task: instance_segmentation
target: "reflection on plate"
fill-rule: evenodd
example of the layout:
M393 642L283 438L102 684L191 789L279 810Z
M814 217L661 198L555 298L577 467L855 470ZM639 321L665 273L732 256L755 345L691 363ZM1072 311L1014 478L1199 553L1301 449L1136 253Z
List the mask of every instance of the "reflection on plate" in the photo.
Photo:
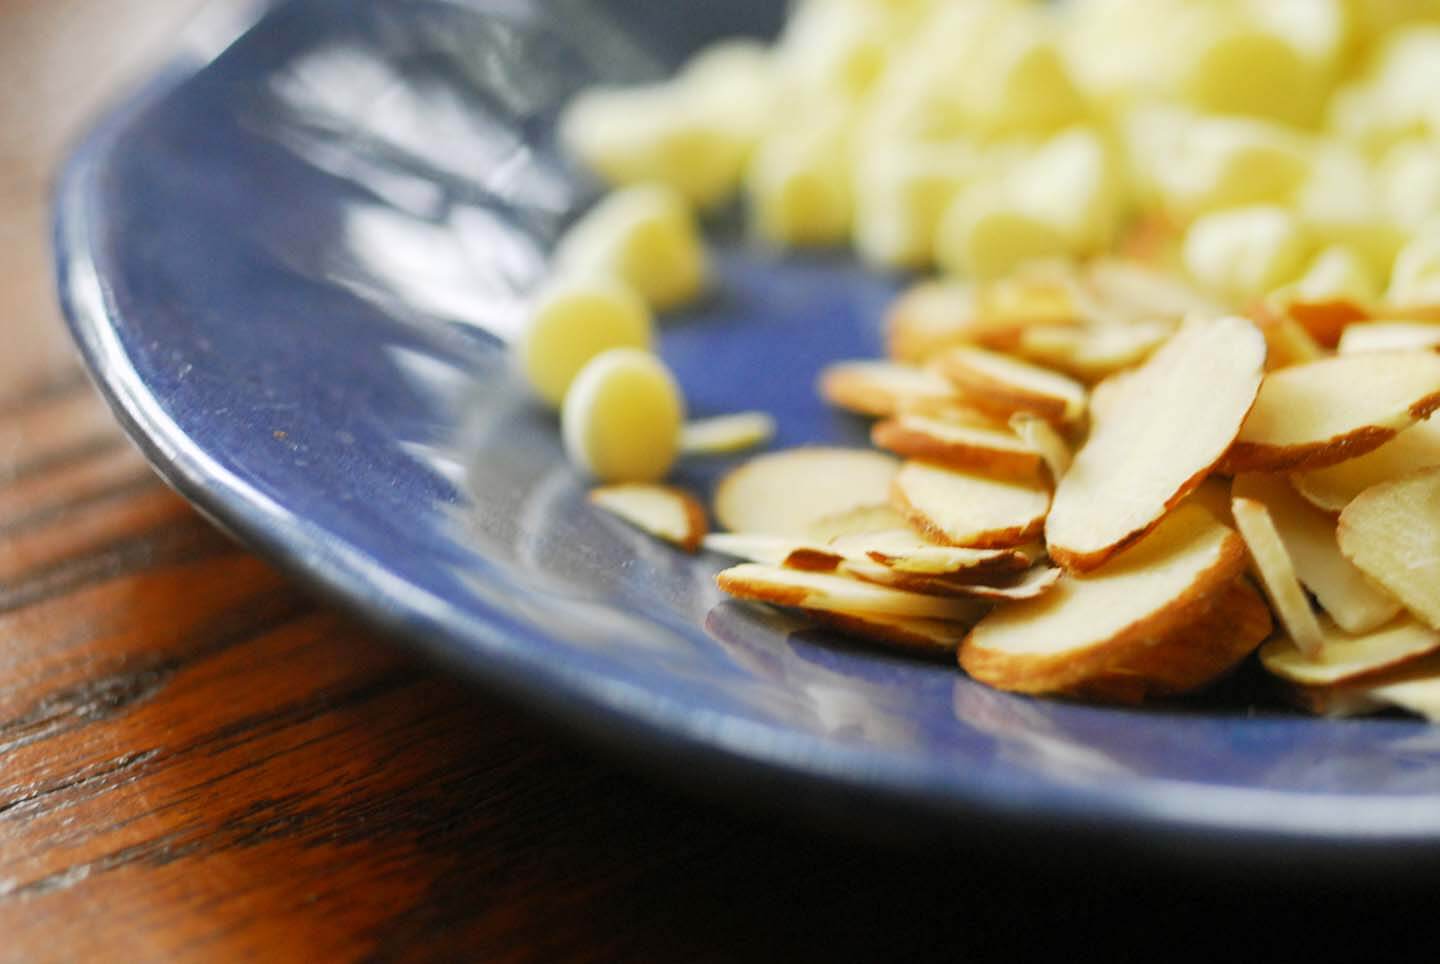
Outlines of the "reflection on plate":
M911 821L918 832L973 833L977 821L1105 833L1160 850L1186 841L1253 859L1305 851L1344 856L1440 843L1440 732L1404 719L1329 722L1195 705L1140 712L1040 702L982 689L945 664L911 661L855 647L776 615L721 601L711 581L719 560L683 556L585 507L584 486L564 464L553 420L528 405L506 367L502 344L557 232L595 190L560 159L551 140L556 109L582 84L656 76L698 44L724 32L774 30L783 5L764 2L633 4L592 0L436 2L301 0L274 8L215 58L183 58L102 122L65 171L56 215L62 291L78 341L116 411L167 477L214 518L342 602L471 673L696 784L764 795L772 806L824 809L862 823ZM699 415L760 407L780 417L780 444L863 441L865 426L824 410L813 394L813 377L824 361L878 352L877 318L895 283L863 272L842 256L779 260L729 242L722 224L716 238L720 283L711 300L665 325L662 348ZM706 489L733 459L687 464L681 482Z

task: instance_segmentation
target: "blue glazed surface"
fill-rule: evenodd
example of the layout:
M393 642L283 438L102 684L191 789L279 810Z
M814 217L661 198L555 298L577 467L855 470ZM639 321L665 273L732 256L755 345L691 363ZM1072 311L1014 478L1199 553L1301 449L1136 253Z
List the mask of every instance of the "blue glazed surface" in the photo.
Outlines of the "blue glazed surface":
M1186 841L1247 855L1398 853L1399 847L1440 843L1440 730L1400 719L1329 722L1205 702L1142 712L1040 702L981 689L948 665L906 661L801 630L791 620L722 601L711 582L721 560L686 557L584 507L584 485L563 463L552 418L533 410L506 370L500 342L553 237L595 189L558 159L550 137L556 108L582 84L658 76L698 43L724 33L774 31L780 5L767 2L434 2L303 0L273 9L216 57L183 58L103 121L77 151L61 180L56 218L61 290L77 339L109 400L165 476L219 522L349 605L476 675L641 758L735 793L797 791L773 804L846 810L867 801L866 820L921 814L928 828L973 835L984 822L1123 837L1162 850ZM827 359L876 354L878 312L894 286L838 256L779 260L729 242L720 228L718 293L701 308L667 321L662 344L698 415L759 407L779 414L782 444L863 441L863 425L827 412L812 395L814 373ZM705 488L733 461L686 464L681 480Z

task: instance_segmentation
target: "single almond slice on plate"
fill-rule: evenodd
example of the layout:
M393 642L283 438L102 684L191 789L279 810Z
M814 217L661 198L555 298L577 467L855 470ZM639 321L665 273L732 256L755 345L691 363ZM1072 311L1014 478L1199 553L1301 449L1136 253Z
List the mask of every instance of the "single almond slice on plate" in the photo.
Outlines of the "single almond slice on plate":
M620 484L595 488L589 494L589 501L597 507L656 537L676 545L688 552L695 552L708 532L708 523L703 504L691 493L677 487L655 484Z
M681 428L681 454L692 455L731 454L764 445L774 437L776 430L775 419L767 413L756 411L724 415L690 421Z
M975 619L980 604L970 599L931 596L867 583L832 573L806 571L759 564L747 563L722 571L717 577L717 586L731 596L749 601L770 603L774 605L862 616L881 615L966 622Z
M1368 489L1349 504L1339 518L1339 545L1347 558L1402 603L1414 615L1433 628L1440 628L1440 469L1426 469Z
M1003 420L1021 412L1033 414L1056 423L1074 423L1085 415L1088 394L1083 385L1065 375L994 352L972 347L960 347L948 351L937 360L937 368L957 386L968 403Z
M1334 518L1302 499L1281 475L1244 475L1236 478L1233 487L1234 497L1258 501L1265 506L1301 583L1313 593L1320 605L1345 632L1358 634L1372 630L1394 619L1401 609L1399 602L1372 582L1341 553Z
M812 610L806 610L807 614L817 623L847 636L917 653L953 654L968 630L970 623L874 615L859 616L850 614Z
M1374 321L1352 324L1346 327L1340 337L1337 351L1343 355L1387 351L1435 350L1440 348L1440 324L1421 322L1393 321Z
M1371 452L1327 468L1293 474L1290 479L1295 488L1308 502L1323 510L1338 514L1356 497L1369 488L1424 468L1440 466L1440 418L1433 417L1406 429L1390 441Z
M1068 576L1043 597L998 608L978 624L960 647L960 665L977 680L1004 690L1038 694L1083 695L1133 702L1149 694L1172 693L1198 688L1225 673L1254 649L1270 630L1269 611L1241 579L1246 557L1241 539L1200 506L1184 506L1174 511L1124 555L1089 574Z
M993 478L922 462L907 462L895 476L892 487L892 504L910 523L932 539L943 544L979 548L1001 548L1018 546L1037 537L1042 529L1051 498L1048 489L1037 481Z
M1318 620L1295 573L1294 566L1264 504L1249 499L1237 498L1232 501L1233 515L1267 595L1279 618L1297 647L1309 658L1318 658L1323 646L1323 637Z
M1010 431L955 423L914 415L903 415L898 418L877 423L872 430L871 439L876 446L899 455L959 468L1008 475L1035 475L1042 465L1042 454Z
M1329 619L1321 619L1323 641L1318 657L1308 659L1290 639L1282 637L1265 644L1260 651L1261 663L1272 673L1301 686L1330 686L1353 682L1368 676L1389 671L1440 649L1440 633L1406 616L1364 633L1353 635L1345 632Z
M1120 377L1118 393L1097 420L1090 436L1059 483L1045 528L1051 557L1069 570L1084 571L1095 568L1145 534L1172 508L1198 487L1232 443L1254 400L1262 378L1266 342L1249 320L1233 317L1187 324L1141 367Z
M1334 357L1273 372L1265 378L1255 405L1221 467L1229 473L1310 470L1340 463L1378 448L1407 427L1429 416L1440 404L1440 354L1421 352L1381 352Z
M1010 426L1015 435L1040 454L1054 483L1058 482L1068 470L1073 460L1073 455L1069 444L1054 426L1042 418L1026 413L1020 413L1011 417Z
M715 517L723 527L735 532L808 536L812 524L824 518L867 506L884 506L888 501L888 492L900 464L889 456L866 450L813 446L757 456L729 473L717 486L714 497Z
M832 406L863 416L888 417L904 411L925 411L960 402L960 396L954 385L937 372L919 366L887 361L860 360L834 363L824 369L817 380L820 397Z

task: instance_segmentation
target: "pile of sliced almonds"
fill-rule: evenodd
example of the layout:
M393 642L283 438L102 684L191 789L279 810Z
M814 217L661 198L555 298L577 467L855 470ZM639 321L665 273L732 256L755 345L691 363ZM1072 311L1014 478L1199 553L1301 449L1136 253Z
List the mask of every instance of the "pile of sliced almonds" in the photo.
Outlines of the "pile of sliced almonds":
M1440 415L1440 247L1440 113L1433 109L1440 0L1378 5L1357 0L1160 0L1140 5L1121 0L802 0L777 45L729 41L699 54L673 79L651 87L586 91L565 112L560 140L617 191L570 231L556 264L564 277L539 304L517 354L536 393L561 410L571 460L602 481L593 504L675 545L741 560L716 580L731 597L796 610L849 637L954 658L973 679L1014 692L1123 703L1195 691L1256 658L1296 704L1331 715L1400 708L1440 720ZM838 361L821 371L816 388L829 405L870 420L872 449L813 447L763 454L734 469L712 493L716 534L698 495L655 483L684 452L733 453L774 431L758 413L682 429L683 399L641 355L653 342L649 316L697 296L712 279L695 222L735 195L744 198L755 236L775 247L850 244L872 267L939 271L899 294L885 318L885 358Z
M1039 326L1106 324L1140 328L1151 349L1138 365L1115 365L1090 384L1026 356L1023 325L1004 351L989 337L940 339L923 361L859 360L830 364L817 379L820 395L835 407L871 419L874 450L814 447L758 455L726 475L713 494L713 514L726 532L709 534L699 500L676 489L640 486L596 490L596 503L673 542L743 560L718 575L718 587L735 598L794 609L841 633L905 650L951 655L974 680L1011 691L1125 704L1204 688L1260 650L1260 661L1298 704L1329 713L1440 706L1440 434L1428 417L1440 402L1440 354L1427 347L1338 353L1322 348L1302 361L1275 368L1265 325L1237 315L1192 314L1186 321L1166 320L1168 335L1157 346L1148 335L1158 319L1098 322L1128 313L1122 296L1101 291L1095 278L1119 270L1177 290L1182 283L1138 264L1104 261L1074 270L1064 280L1076 293L1073 316L1057 322L1052 305ZM956 312L948 322L957 334L994 330L982 319ZM895 303L891 329L908 324L915 295L907 292ZM982 298L956 300L971 313Z

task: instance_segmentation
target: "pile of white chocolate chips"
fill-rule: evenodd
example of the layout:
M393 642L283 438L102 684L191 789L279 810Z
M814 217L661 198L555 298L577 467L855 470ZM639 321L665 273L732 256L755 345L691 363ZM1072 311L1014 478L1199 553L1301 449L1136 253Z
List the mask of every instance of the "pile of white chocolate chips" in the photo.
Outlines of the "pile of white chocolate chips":
M1396 707L1440 719L1440 423L1440 196L1440 0L803 0L774 45L730 40L698 54L672 79L648 87L586 90L568 106L559 131L567 150L615 189L569 230L513 351L538 397L560 409L566 452L599 483L591 503L681 547L742 560L717 578L731 596L805 613L819 624L876 644L952 656L973 679L1006 690L1126 704L1201 689L1255 653L1295 702L1322 713L1351 714ZM687 423L682 390L653 351L653 315L696 298L710 281L700 221L741 195L756 242L778 248L848 244L875 270L935 273L899 295L885 318L888 358L830 363L816 386L827 403L874 420L871 449L813 447L763 454L730 471L713 494L714 534L700 499L663 481L678 458L763 445L775 425L758 411Z

